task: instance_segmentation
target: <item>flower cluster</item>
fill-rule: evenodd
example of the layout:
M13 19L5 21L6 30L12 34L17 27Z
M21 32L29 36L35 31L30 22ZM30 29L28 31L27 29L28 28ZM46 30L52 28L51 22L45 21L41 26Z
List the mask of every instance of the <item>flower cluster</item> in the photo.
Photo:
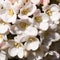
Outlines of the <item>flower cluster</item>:
M0 3L0 60L7 60L7 58L12 57L19 56L17 57L21 59L23 58L27 58L29 60L38 60L43 59L43 57L47 56L47 54L51 55L55 55L57 59L58 58L60 57L60 56L58 52L56 51L49 51L50 45L51 47L52 42L56 42L56 41L60 40L60 35L58 31L59 30L59 26L58 26L60 23L60 3L59 5L55 4L52 4L48 5L50 1L51 0L1 0ZM41 8L40 6L41 4ZM10 37L12 38L9 38Z

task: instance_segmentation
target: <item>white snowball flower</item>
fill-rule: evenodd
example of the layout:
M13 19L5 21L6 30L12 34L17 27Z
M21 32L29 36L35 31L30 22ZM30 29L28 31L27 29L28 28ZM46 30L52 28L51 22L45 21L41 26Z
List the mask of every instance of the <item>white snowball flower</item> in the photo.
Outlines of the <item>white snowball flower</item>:
M28 51L31 50L35 51L36 50L39 48L40 42L38 38L29 36L27 39L27 40L24 45L25 45L25 46Z
M10 28L10 32L13 34L19 34L24 33L24 32L31 24L30 20L28 19L21 19L17 21L15 25L14 25Z
M20 58L23 58L25 54L24 45L23 47L22 43L13 42L13 46L11 46L8 50L9 55L13 57L17 56L16 55Z
M34 26L37 27L37 28L42 30L45 31L49 28L49 22L48 24L49 18L47 15L48 14L42 13L37 13L39 12L35 13L33 18L34 22ZM38 10L37 9L37 11L38 11Z
M59 6L55 4L51 4L51 5L46 7L46 8L43 9L45 12L50 18L50 20L56 24L59 24L60 14L59 10L60 12Z
M35 4L29 3L28 3L20 9L20 13L18 15L19 18L28 18L28 16L30 16L35 12L37 8L36 8Z
M16 16L17 18L16 13L15 11L11 5L7 5L9 6L6 6L6 10L1 16L0 14L0 18L4 21L8 23L15 23L16 21Z

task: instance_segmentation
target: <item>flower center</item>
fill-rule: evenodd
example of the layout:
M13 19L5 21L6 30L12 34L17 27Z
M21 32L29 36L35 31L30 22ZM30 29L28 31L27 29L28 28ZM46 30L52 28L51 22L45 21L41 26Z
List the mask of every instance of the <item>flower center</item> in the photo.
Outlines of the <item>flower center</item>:
M21 22L20 25L20 26L22 29L26 29L26 28L28 25L29 24L25 22Z
M23 10L22 11L23 16L24 15L28 14L29 10L30 9L25 9Z
M20 44L15 42L14 45L17 49L18 48L21 46Z
M27 39L31 42L35 41L35 37L30 37Z
M36 16L34 19L35 19L35 21L39 23L40 21L41 23L41 19L42 20L40 16Z
M8 15L13 16L14 15L14 11L12 9L8 9Z
M24 0L25 3L29 1L28 0Z
M8 24L2 20L0 20L0 24L4 24L2 25Z
M50 16L52 15L52 11L49 9L45 12Z

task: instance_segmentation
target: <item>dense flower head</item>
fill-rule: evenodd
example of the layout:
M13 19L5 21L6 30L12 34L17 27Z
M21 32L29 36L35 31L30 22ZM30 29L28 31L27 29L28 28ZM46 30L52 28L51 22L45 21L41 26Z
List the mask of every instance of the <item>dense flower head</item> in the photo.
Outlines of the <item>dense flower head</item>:
M49 50L51 45L53 44L51 43L54 43L60 40L60 27L59 29L60 25L59 27L60 23L60 3L58 4L52 4L51 5L50 0L1 0L0 3L0 60L6 60L11 57L15 57L18 56L18 58L23 59L23 58L27 58L29 60L38 60L42 59L48 55L48 54L50 55L54 55L56 59L57 58L60 58L60 54L56 51L51 51Z

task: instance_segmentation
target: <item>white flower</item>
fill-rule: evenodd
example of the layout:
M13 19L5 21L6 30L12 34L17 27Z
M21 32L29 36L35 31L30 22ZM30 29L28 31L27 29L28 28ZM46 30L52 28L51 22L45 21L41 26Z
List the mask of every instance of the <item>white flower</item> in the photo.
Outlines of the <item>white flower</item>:
M10 30L11 33L14 34L21 34L33 36L37 36L38 32L38 30L34 27L33 26L29 21L29 19L21 19L21 20L16 22L15 26L12 26Z
M19 43L13 42L13 47L11 44L11 46L8 50L9 55L13 57L17 56L16 55L20 58L23 58L24 56L24 48L22 44L23 43Z
M31 50L35 51L36 50L39 48L40 42L38 38L29 36L26 41L24 45L25 45L25 46L28 51Z
M23 18L27 18L27 17L32 15L36 10L37 9L35 5L36 4L28 3L20 9L20 14L19 12L18 17Z
M10 29L10 31L13 35L15 33L16 34L20 34L25 32L23 31L27 30L25 29L31 25L31 24L29 19L21 19L17 21L15 25L13 25Z
M0 18L4 21L8 23L15 23L16 21L16 16L17 18L16 13L12 6L8 5L7 7L6 5L6 10L2 15L1 13Z
M45 12L50 18L50 20L56 24L59 24L60 14L59 10L60 12L59 6L55 4L51 4L51 5L46 7L46 8L43 9Z
M42 30L45 31L49 28L49 22L48 24L49 18L45 13L40 13L36 12L38 13L34 14L33 21L34 19L34 26L37 27L37 28ZM38 10L37 9L37 11L38 11Z

